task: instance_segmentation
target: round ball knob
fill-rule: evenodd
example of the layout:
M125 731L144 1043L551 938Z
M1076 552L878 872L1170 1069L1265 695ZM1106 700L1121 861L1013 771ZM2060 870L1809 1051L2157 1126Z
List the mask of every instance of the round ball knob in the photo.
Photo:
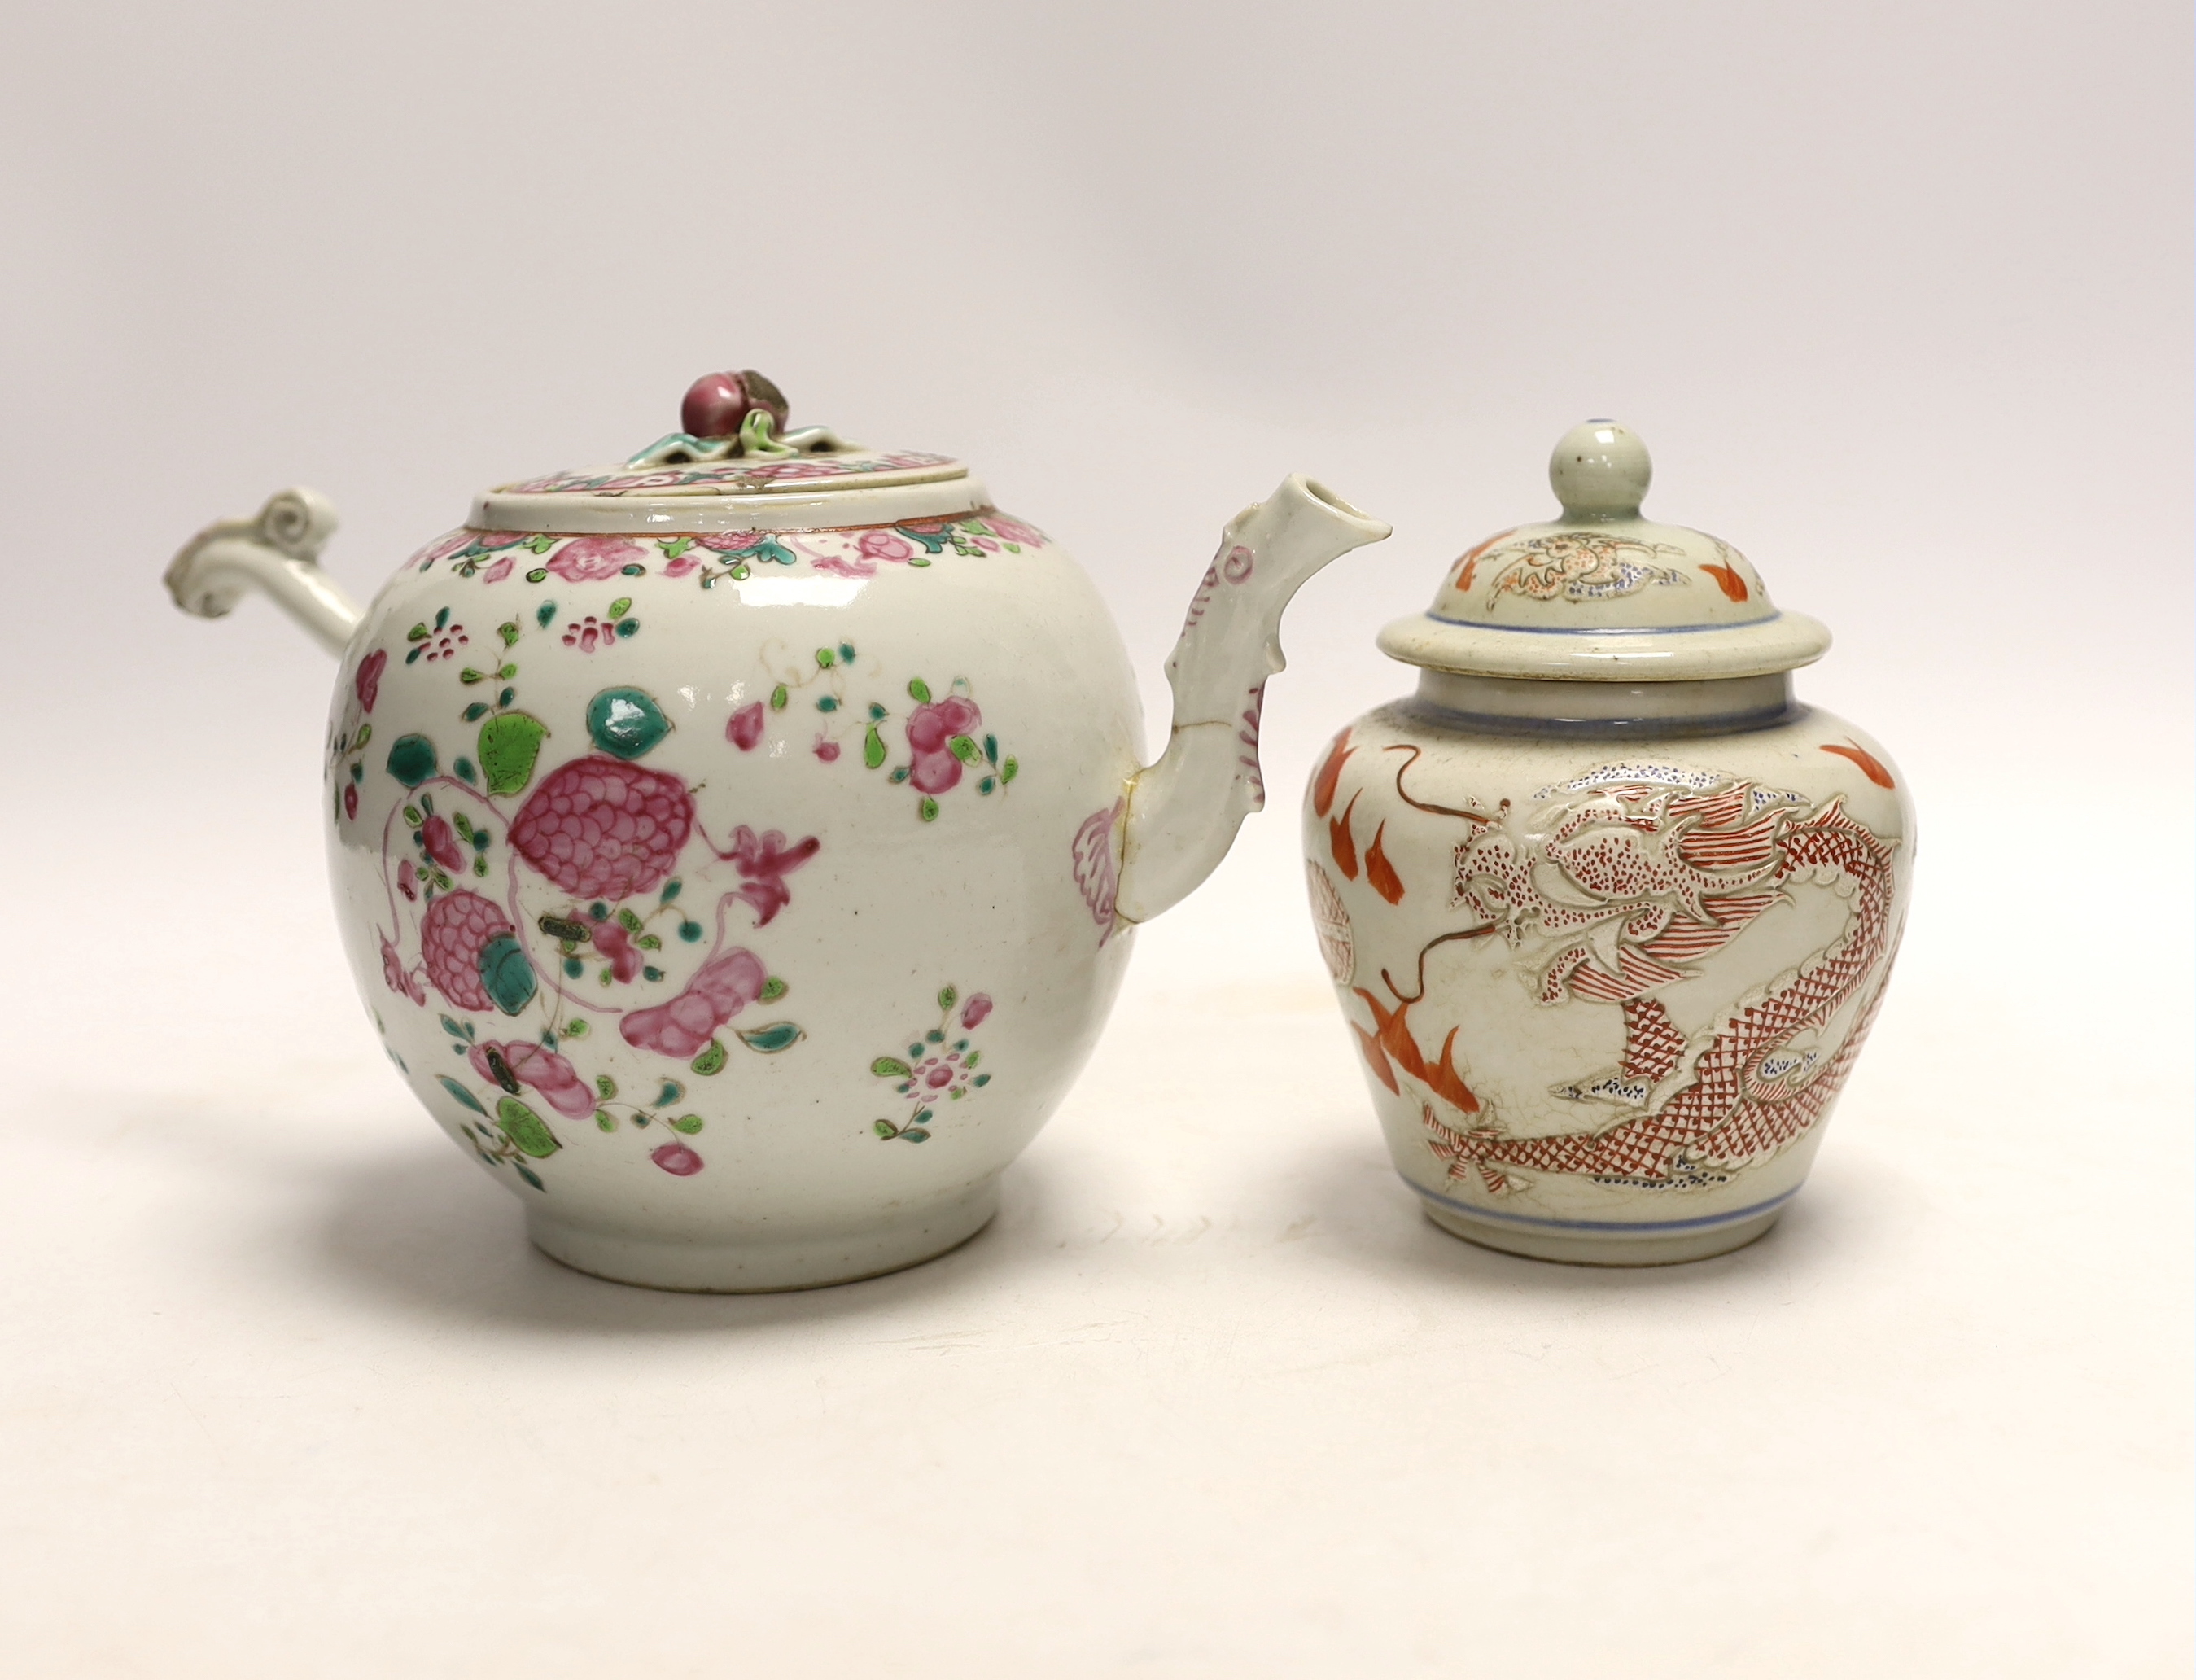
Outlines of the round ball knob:
M1590 419L1568 431L1556 446L1549 464L1550 482L1568 517L1599 520L1636 517L1651 479L1651 462L1644 445L1632 430L1610 419Z
M785 397L770 379L753 370L709 373L695 381L685 394L681 407L681 430L693 437L706 439L736 437L748 413L759 408L771 414L774 430L782 435L786 429L789 412Z

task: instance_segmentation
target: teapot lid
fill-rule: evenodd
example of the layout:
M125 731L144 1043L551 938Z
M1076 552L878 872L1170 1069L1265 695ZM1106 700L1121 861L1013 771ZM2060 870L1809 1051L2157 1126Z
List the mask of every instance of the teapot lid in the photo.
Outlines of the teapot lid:
M1829 646L1829 632L1815 619L1777 609L1752 564L1728 543L1701 531L1649 522L1639 516L1652 465L1638 436L1614 420L1592 419L1572 429L1556 444L1548 473L1563 512L1558 521L1508 528L1471 548L1453 564L1427 613L1391 622L1378 636L1381 649L1401 661L1467 676L1636 682L1755 676L1786 671L1817 661Z
M580 534L781 530L885 523L972 512L989 505L985 489L956 459L926 452L873 449L847 441L824 425L788 430L788 402L775 384L751 369L705 375L690 388L681 407L681 427L621 464L558 472L493 488L477 497L467 524L479 529Z

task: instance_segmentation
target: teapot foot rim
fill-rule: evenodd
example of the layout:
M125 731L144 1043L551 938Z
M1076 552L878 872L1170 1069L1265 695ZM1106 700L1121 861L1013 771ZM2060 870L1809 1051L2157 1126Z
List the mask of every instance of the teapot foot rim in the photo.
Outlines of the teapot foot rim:
M537 1208L527 1210L528 1239L547 1257L576 1272L613 1283L670 1292L710 1294L778 1293L827 1287L887 1275L941 1257L972 1240L991 1223L999 1209L998 1181L992 1178L956 1200L932 1204L889 1222L870 1221L842 1231L766 1241L749 1239L715 1242L649 1237L589 1227L557 1218Z

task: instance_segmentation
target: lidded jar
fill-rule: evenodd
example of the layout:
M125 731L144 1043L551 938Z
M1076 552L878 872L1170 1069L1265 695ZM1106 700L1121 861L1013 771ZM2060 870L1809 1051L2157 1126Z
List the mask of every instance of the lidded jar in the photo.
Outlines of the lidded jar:
M1752 563L1721 539L1641 517L1650 462L1638 436L1612 420L1591 420L1563 436L1550 461L1561 517L1490 536L1451 565L1428 612L1387 626L1382 650L1420 669L1418 693L1362 716L1333 739L1307 794L1303 828L1313 919L1395 1163L1436 1224L1477 1243L1522 1255L1591 1264L1653 1264L1720 1254L1762 1235L1798 1190L1881 1001L1906 915L1914 850L1913 805L1887 753L1852 725L1794 698L1791 673L1829 649L1823 625L1775 607Z

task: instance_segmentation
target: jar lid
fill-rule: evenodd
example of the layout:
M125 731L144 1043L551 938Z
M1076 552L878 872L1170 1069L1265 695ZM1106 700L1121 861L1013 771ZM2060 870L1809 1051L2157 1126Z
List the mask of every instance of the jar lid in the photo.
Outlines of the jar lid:
M924 451L872 449L845 440L825 425L789 430L786 400L773 383L751 370L706 375L690 388L681 408L681 427L621 464L557 472L490 489L476 499L468 524L473 528L507 531L598 534L795 529L872 524L974 512L989 504L985 487L956 459Z
M1637 683L1765 675L1813 662L1829 647L1829 632L1816 620L1776 609L1751 563L1727 543L1703 532L1644 520L1639 510L1652 474L1647 449L1634 433L1614 421L1597 419L1576 426L1559 441L1550 460L1550 481L1563 511L1560 520L1507 529L1468 550L1451 568L1428 612L1390 623L1378 638L1381 649L1403 662L1464 675Z

